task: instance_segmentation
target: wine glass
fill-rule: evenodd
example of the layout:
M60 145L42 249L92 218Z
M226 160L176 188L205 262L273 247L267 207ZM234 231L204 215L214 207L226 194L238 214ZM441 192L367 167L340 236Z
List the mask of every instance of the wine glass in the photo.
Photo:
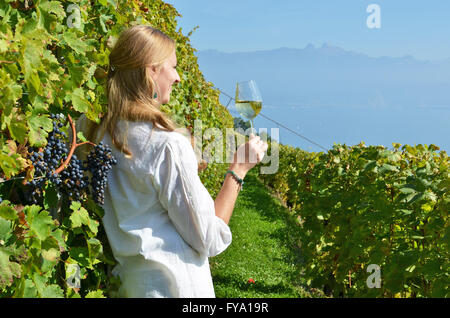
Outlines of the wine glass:
M248 80L250 81L241 82L237 83L236 90L235 104L236 108L240 115L250 120L251 122L251 133L253 133L254 126L253 119L258 115L261 110L262 106L262 99L261 94L254 80Z

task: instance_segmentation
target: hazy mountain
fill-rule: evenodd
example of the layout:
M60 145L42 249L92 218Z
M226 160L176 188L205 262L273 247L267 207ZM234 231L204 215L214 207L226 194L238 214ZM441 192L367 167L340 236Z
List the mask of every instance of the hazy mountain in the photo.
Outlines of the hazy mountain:
M321 47L315 47L310 44L303 49L282 48L264 51L225 53L214 50L207 50L197 52L200 67L206 78L228 94L234 95L236 82L251 79L257 80L266 106L277 105L333 106L372 107L441 107L450 105L450 59L441 61L420 61L411 56L397 58L389 57L371 57L325 44Z
M200 68L208 81L231 96L235 94L236 82L252 79L256 80L263 96L263 105L262 116L256 116L255 127L279 127L274 120L328 149L335 143L357 144L362 141L369 145L383 145L390 148L393 142L404 144L435 144L448 151L450 150L450 59L438 61L422 61L408 55L401 57L372 57L325 44L319 48L309 45L302 49L282 48L264 51L228 53L211 50L197 52ZM323 149L286 129L280 129L280 143L288 144L308 150L321 150ZM229 109L234 116L238 116L231 101ZM222 103L226 104L229 99L221 97Z

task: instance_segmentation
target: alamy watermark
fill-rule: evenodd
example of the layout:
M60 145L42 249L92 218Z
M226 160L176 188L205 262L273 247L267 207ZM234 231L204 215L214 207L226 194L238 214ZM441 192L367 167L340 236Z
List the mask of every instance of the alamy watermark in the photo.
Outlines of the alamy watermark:
M70 288L79 289L81 286L81 279L80 268L78 264L76 264L70 263L66 265L66 282L68 287Z
M366 281L366 283L367 287L371 289L374 288L381 288L381 270L379 265L375 264L370 264L367 268L367 273L371 273L368 277Z
M371 14L367 17L366 24L369 29L375 29L373 28L380 29L381 27L381 9L379 5L377 4L371 4L367 6L366 11L366 12Z
M81 11L78 5L74 4L69 4L66 10L66 12L71 13L67 18L66 22L68 27L71 28L80 28L81 26Z
M233 163L235 152L237 157L236 159L238 163L245 162L247 155L248 157L247 162L253 163L257 163L258 161L254 152L248 154L244 151L237 151L240 145L244 144L246 136L249 136L252 131L251 128L245 130L242 128L225 128L225 136L223 136L223 130L215 127L205 129L203 133L203 124L201 120L194 120L193 136L190 130L184 128L178 131L191 140L193 138L193 147L198 161L204 160L209 163ZM270 140L268 143L268 128L259 128L258 134L261 140L271 145L270 154L266 151L263 158L260 162L262 165L269 164L269 166L261 166L260 171L261 174L274 174L278 171L279 165L279 128L270 128ZM207 146L203 147L204 143Z

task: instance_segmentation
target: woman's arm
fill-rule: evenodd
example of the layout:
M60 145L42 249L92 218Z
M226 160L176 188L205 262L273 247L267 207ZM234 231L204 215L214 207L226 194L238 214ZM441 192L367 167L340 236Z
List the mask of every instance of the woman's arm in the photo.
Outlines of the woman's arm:
M234 160L229 169L235 172L239 178L244 179L247 172L263 159L264 154L268 147L267 143L261 141L259 136L251 135L249 141L239 147L234 156ZM240 185L229 172L225 178L224 182L221 189L214 202L216 216L222 219L227 224L228 224L234 209L235 203L240 190Z
M228 224L234 209L235 203L240 190L240 185L233 177L229 172L225 178L224 182L221 189L216 198L214 203L215 209L215 214L220 218L227 224ZM247 172L243 171L239 171L237 167L230 165L230 169L236 173L239 178L244 179Z

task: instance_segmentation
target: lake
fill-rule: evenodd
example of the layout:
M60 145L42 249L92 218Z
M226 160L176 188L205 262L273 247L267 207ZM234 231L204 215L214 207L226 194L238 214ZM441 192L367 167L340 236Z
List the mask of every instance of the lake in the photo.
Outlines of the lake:
M329 107L283 106L263 105L261 114L293 130L327 149L331 148L335 142L350 146L358 144L362 141L367 145L382 145L392 150L392 143L396 143L413 145L418 144L434 144L449 153L450 147L450 107L408 108L385 108ZM305 140L280 126L279 135L281 144L287 144L309 151L324 151L321 148ZM267 128L270 135L270 129L278 126L262 116L257 116L254 122L256 128ZM229 108L232 115L236 116L234 105L230 104Z

